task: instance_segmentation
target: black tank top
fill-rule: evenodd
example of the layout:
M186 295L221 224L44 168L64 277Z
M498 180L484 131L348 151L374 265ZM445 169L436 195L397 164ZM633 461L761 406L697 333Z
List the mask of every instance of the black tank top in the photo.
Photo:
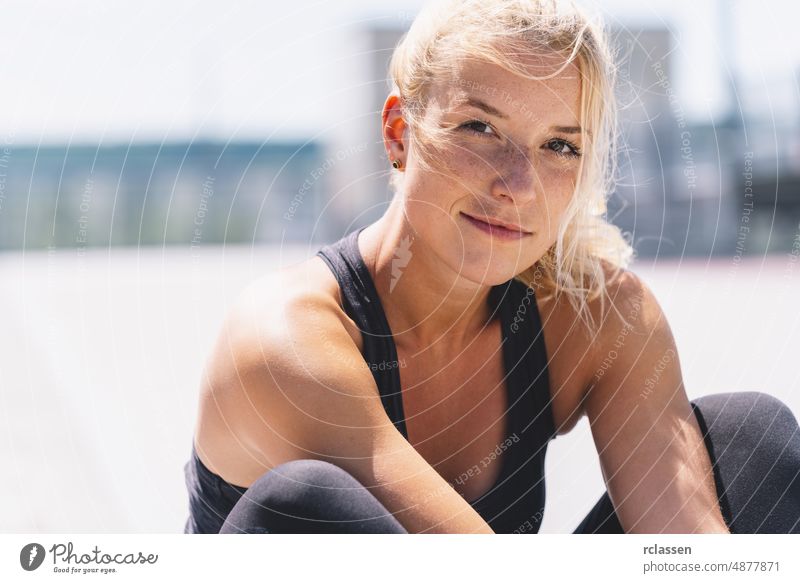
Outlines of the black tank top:
M540 317L532 289L515 279L491 288L489 298L492 318L500 317L503 342L502 348L508 402L508 432L504 441L498 444L489 460L476 463L478 473L489 462L502 464L498 478L489 490L470 504L497 533L538 533L544 513L545 499L544 465L547 445L556 435L551 409L546 350ZM317 253L331 269L340 286L343 309L362 331L363 355L372 373L388 416L404 437L408 439L402 402L398 358L391 330L371 276L358 249L357 238L363 227L336 242L321 248ZM192 447L191 460L183 467L190 498L190 515L183 530L187 533L218 532L230 510L246 489L228 483L205 467ZM470 479L466 472L460 479Z

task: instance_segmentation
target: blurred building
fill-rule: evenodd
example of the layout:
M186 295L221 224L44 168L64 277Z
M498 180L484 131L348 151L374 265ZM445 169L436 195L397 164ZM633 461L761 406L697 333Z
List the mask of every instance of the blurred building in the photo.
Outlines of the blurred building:
M0 209L0 249L39 248L51 245L58 247L85 247L115 245L198 245L214 243L304 242L330 239L329 224L316 222L326 203L326 173L334 162L324 160L319 144L231 143L194 142L182 144L133 144L129 146L9 146L0 160L2 205Z

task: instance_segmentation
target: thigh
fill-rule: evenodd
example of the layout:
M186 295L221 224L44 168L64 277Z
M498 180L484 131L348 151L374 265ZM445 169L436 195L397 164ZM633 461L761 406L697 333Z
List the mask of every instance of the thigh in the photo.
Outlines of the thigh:
M227 516L219 533L407 533L405 529L381 503L349 473L332 463L307 459L288 462L270 470L250 486Z
M708 395L692 402L712 461L721 511L732 533L800 533L800 432L796 418L785 404L768 394L759 392L742 392Z

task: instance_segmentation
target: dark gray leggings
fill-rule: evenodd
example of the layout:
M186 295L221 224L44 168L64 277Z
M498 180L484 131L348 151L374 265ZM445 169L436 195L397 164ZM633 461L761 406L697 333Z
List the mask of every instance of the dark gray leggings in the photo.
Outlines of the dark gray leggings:
M723 516L732 533L800 533L800 430L792 412L778 399L759 392L711 394L691 402L713 464L717 492ZM274 468L256 481L239 500L228 515L220 533L407 533L405 529L370 492L345 470L331 463L308 459L291 461ZM577 528L576 533L623 533L609 497L606 492Z

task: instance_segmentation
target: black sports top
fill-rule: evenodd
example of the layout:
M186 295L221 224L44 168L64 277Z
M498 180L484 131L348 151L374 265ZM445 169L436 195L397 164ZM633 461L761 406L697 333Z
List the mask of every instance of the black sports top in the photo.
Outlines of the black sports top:
M501 318L509 422L507 438L493 451L502 468L496 482L485 494L470 503L496 533L537 533L541 524L545 503L544 460L548 443L556 434L551 410L546 350L540 317L532 289L515 278L492 288L489 295L492 318ZM363 355L372 373L380 393L382 403L389 417L404 437L408 439L404 416L398 366L391 366L398 358L392 334L373 281L358 248L357 239L363 227L334 243L323 247L317 253L331 269L340 286L343 309L360 328L363 340ZM231 508L246 490L228 483L205 467L192 447L192 458L184 468L190 499L190 515L183 532L218 532Z

